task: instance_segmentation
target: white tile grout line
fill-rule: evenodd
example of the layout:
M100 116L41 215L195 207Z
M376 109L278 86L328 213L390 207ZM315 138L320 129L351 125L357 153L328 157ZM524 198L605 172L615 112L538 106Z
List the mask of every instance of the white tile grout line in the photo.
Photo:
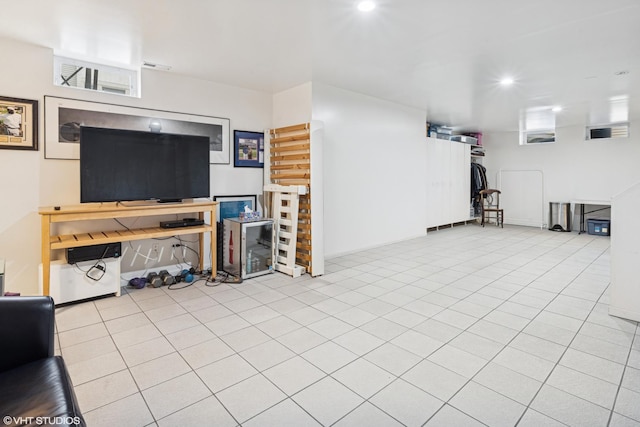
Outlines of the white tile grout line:
M639 325L636 325L636 329L634 332L631 344L629 351L627 355L626 362L624 366L622 375L620 381L618 385L612 406L607 424L608 427L611 422L615 409L617 401L624 378L625 374L627 370L628 364L631 354L633 350L633 345L635 341L638 337L637 333L639 329ZM634 421L639 421L638 419Z

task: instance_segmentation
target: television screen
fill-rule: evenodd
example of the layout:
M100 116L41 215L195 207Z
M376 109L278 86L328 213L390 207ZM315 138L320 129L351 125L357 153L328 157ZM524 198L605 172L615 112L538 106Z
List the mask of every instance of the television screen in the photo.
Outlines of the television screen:
M80 127L80 170L81 202L105 202L143 200L178 201L191 198L210 197L209 138L202 136L182 135L90 127Z

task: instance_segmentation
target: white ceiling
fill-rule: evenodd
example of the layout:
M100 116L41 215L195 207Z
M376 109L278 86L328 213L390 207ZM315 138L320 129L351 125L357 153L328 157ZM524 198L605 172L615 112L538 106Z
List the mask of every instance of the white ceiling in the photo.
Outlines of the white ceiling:
M556 126L608 122L611 99L629 103L630 117L640 116L640 0L377 0L376 10L366 14L356 10L356 0L25 0L0 0L0 37L15 39L54 49L57 53L137 66L146 61L173 66L170 72L273 93L313 80L426 110L429 120L475 131L517 130L522 112L529 108L561 105L565 109L556 116ZM511 88L500 87L497 82L505 75L512 75L516 82Z

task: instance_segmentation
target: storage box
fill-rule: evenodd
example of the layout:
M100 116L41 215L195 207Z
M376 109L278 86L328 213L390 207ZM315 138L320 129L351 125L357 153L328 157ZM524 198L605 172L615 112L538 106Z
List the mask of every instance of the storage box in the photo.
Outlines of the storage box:
M610 236L610 220L606 219L587 219L588 227L588 234L593 235Z
M478 140L475 138L470 136L464 135L452 135L450 139L451 141L464 143L472 145L477 145Z

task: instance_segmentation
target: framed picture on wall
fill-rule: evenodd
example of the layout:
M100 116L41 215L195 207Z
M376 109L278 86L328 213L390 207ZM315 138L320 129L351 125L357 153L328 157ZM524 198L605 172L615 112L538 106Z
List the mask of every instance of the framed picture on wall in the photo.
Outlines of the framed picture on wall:
M208 137L210 142L210 164L230 164L229 137L230 119L125 106L45 96L44 106L45 116L45 159L79 159L80 145L80 125L116 129L136 130L151 132L196 135Z
M254 212L257 208L256 199L256 195L241 195L237 196L214 196L214 201L220 202L217 207L217 220L220 222L227 218L237 218L240 212L244 212L246 207Z
M234 130L234 167L252 167L263 168L264 164L264 133L246 131Z
M38 101L16 98L0 97L0 148L7 149L32 150L38 150Z

